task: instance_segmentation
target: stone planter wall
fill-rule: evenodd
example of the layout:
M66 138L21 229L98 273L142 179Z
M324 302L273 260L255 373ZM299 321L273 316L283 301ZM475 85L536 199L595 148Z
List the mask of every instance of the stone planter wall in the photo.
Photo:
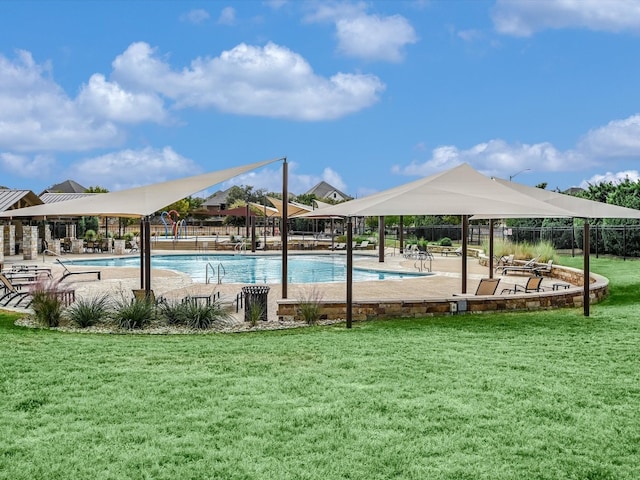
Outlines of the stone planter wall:
M582 284L584 276L582 271L566 267L555 267L552 272L559 282L568 282L575 286L565 290L539 292L526 294L460 297L453 296L421 300L404 300L400 299L353 301L352 316L354 320L367 320L397 318L415 318L428 316L461 314L462 312L452 313L452 303L458 308L464 306L464 313L484 313L488 312L538 310L571 307L575 308L583 306L583 289L575 283ZM346 303L341 301L320 301L321 319L346 319ZM598 303L608 295L608 279L592 273L590 277L590 304ZM303 321L297 313L299 299L278 300L278 317Z

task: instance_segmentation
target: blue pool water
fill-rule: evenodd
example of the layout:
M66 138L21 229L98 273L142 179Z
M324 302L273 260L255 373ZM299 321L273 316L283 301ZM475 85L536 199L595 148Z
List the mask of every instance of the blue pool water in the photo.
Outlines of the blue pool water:
M281 283L281 256L222 255L192 255L156 255L151 258L152 268L174 270L188 274L196 282L204 283L208 274L211 283L217 283L219 265L223 283L241 283L252 284L257 283L276 284ZM346 281L346 260L344 256L324 256L299 255L288 257L288 283L322 283ZM354 264L353 281L383 280L409 278L425 274L386 272L359 268ZM110 259L77 260L70 262L76 265L106 266L113 267L140 267L140 257L121 257Z

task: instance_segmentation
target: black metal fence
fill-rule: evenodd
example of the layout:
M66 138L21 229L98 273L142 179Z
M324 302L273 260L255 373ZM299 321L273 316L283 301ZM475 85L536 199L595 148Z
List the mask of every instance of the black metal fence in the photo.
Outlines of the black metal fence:
M582 226L566 227L554 227L494 227L494 238L512 241L518 243L524 242L535 243L542 241L548 241L557 250L582 250L584 230ZM590 224L590 242L591 254L598 255L612 255L625 258L630 257L640 257L640 226L626 225L617 226L594 224ZM455 242L461 242L461 227L454 225L434 225L406 229L406 235L431 242L436 242L446 237ZM480 245L489 240L489 227L485 225L469 225L469 231L468 242L473 245Z

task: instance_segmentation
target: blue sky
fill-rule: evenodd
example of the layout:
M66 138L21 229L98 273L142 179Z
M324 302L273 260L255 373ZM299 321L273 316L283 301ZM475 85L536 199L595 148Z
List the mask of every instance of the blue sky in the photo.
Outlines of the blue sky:
M637 181L640 162L640 0L344 1L273 0L269 1L24 1L0 0L0 185L39 191L69 178L87 186L97 185L116 190L283 156L290 162L290 192L303 193L322 179L351 195L359 197L467 162L481 172L531 185L546 181L552 190L629 177ZM281 189L280 167L271 166L238 179L234 183L276 190Z

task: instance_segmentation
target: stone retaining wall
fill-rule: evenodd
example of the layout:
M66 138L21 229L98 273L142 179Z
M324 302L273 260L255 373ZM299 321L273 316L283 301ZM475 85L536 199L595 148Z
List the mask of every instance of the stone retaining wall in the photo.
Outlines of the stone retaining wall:
M552 274L554 279L573 284L570 288L553 291L485 296L448 296L444 298L417 300L402 300L398 299L353 301L352 320L364 320L398 318L412 318L441 315L449 315L465 313L480 313L504 311L520 311L565 308L577 308L583 306L583 291L582 284L584 276L583 271L566 267L553 267ZM590 304L598 303L608 295L608 279L599 275L590 273ZM344 319L346 315L346 303L339 301L320 301L320 319ZM297 312L299 299L278 300L277 315L284 319L302 320Z

